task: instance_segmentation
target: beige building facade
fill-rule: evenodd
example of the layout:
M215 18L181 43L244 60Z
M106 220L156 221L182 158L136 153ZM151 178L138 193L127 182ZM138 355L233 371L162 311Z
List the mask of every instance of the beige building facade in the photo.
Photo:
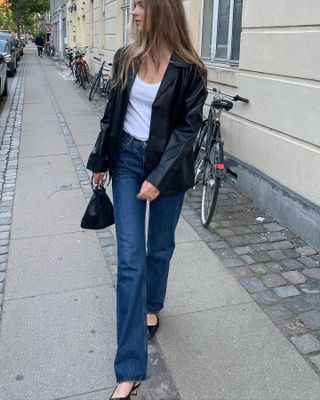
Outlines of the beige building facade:
M239 103L223 118L223 137L231 171L237 179L240 189L298 234L302 234L316 247L320 248L320 114L318 105L320 98L320 0L281 0L184 0L193 43L207 66L209 79L208 86L218 88L250 99L250 105ZM77 10L68 13L68 45L88 46L87 58L92 75L100 67L93 57L101 57L110 63L116 49L127 41L127 26L130 16L130 0L80 0L68 3L68 10L72 7ZM208 105L212 98L209 94Z

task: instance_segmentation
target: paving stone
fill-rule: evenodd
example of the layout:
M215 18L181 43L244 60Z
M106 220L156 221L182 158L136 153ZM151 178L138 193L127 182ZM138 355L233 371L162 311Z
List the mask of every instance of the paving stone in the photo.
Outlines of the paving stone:
M278 232L284 230L285 228L279 224L275 222L271 223L263 224L264 228L269 232Z
M295 247L301 247L308 246L308 245L304 240L299 237L293 237L291 240Z
M244 265L244 261L239 258L240 257L237 257L233 258L228 258L222 259L222 263L223 263L225 267L230 268L239 267Z
M289 319L293 317L293 313L283 305L281 304L275 304L264 308L264 310L271 319L276 322L281 322L285 320Z
M274 304L276 304L278 301L277 297L273 295L270 291L266 290L264 290L259 292L253 293L251 294L252 298L260 305L262 306L266 306Z
M250 247L252 248L253 252L257 252L270 251L274 249L274 245L275 244L266 242L264 243L252 244Z
M250 256L244 255L245 256L241 256L241 258L245 263L250 265L255 264L255 262Z
M253 232L258 233L262 233L266 232L266 230L263 225L249 225L249 227Z
M221 229L217 229L217 231L218 235L219 235L224 238L225 237L231 236L234 235L234 231L229 228L223 228Z
M7 263L0 263L0 272L5 271L6 271Z
M287 232L282 231L280 232L275 232L267 233L266 236L268 241L271 242L275 242L282 241L288 239L288 235Z
M233 231L237 234L243 234L252 233L252 231L249 227L243 226L235 226L234 228L233 226Z
M296 271L292 270L294 271L283 272L282 275L287 280L294 285L300 284L306 282L307 278L301 273L298 271Z
M194 227L194 228L199 235L205 242L209 242L211 241L211 237L212 233L201 226L197 227Z
M317 368L320 373L320 355L315 355L310 357L309 358L309 359Z
M4 272L0 272L0 282L4 282L6 275L6 273Z
M0 246L7 246L9 243L9 239L4 239L6 240L0 240Z
M298 258L300 256L299 253L298 253L293 249L283 249L282 251L284 255L288 258Z
M300 320L307 326L313 330L320 329L320 311L314 310L304 313L299 315Z
M286 283L288 282L279 275L275 273L271 274L269 274L262 277L261 279L266 286L270 288L288 284Z
M222 249L219 249L215 250L215 253L218 257L223 258L233 258L237 257L237 255L232 248L226 248Z
M256 264L256 265L250 267L252 271L260 275L262 275L272 273L277 273L282 271L282 267L279 264L271 262L271 263Z
M305 296L308 303L314 308L319 308L320 311L320 294L308 294Z
M251 255L252 253L252 248L249 246L244 246L240 247L237 247L233 249L238 255Z
M308 277L312 279L319 279L320 281L320 268L308 268L301 271L301 272Z
M7 262L8 258L8 254L0 254L0 263L4 263Z
M272 260L277 261L281 261L287 258L283 252L282 250L271 250L273 251L268 251L267 253L271 258Z
M295 259L288 259L281 262L281 263L284 268L288 270L299 270L303 269L304 265L297 260Z
M252 243L250 239L249 239L244 236L238 235L234 235L236 236L230 236L225 238L226 241L233 247L247 246L248 245Z
M267 239L265 234L261 233L251 233L253 234L249 234L243 235L244 237L249 239L250 240L252 244L259 244L267 242Z
M320 262L316 260L311 257L302 257L297 260L301 262L309 268L319 267L320 266Z
M115 244L115 240L111 237L107 238L99 238L100 245L103 247L112 246L116 245Z
M229 246L229 244L227 242L223 241L217 241L219 242L213 241L215 242L208 242L207 245L213 250L228 248Z
M296 296L300 295L300 293L295 287L291 285L286 285L288 286L284 286L276 288L273 289L278 296L284 298L290 297L292 296Z
M320 350L320 342L313 334L309 333L306 334L298 336L295 336L291 337L291 340L300 352L305 355L306 354Z
M251 270L248 266L244 266L242 267L234 268L230 270L233 276L237 279L243 278L244 277L253 276L253 272Z
M246 277L248 278L243 278L239 280L243 287L250 293L255 293L257 292L266 290L266 288L263 284L258 278L254 277Z
M296 250L301 256L311 256L317 254L317 251L311 247L309 246L304 246L302 247L297 247Z
M297 313L302 313L311 310L312 306L310 304L304 297L300 296L292 296L294 297L285 298L284 301L285 304L292 312Z
M9 247L7 246L0 246L0 255L5 254L7 254L9 249Z
M0 232L0 240L2 240L9 239L9 232Z
M286 336L290 336L302 334L306 333L310 331L297 317L289 319L282 321L277 321L276 324L282 333Z
M252 254L251 257L256 263L266 263L272 261L272 259L267 253L263 252L256 252Z
M309 294L315 294L320 293L320 281L313 281L311 282L306 283L299 285L299 286L302 292Z

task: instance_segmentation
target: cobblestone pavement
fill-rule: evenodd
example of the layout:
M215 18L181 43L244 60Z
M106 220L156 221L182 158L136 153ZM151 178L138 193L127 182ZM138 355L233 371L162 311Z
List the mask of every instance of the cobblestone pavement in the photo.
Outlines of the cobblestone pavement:
M320 376L320 254L301 238L295 235L262 210L258 208L247 198L238 191L236 183L231 176L227 176L221 187L213 222L206 229L201 226L200 217L201 189L191 190L187 193L186 199L182 214L189 223L217 256L280 330L293 344ZM116 268L115 243L108 233L98 233L99 240L115 280ZM88 99L88 92L79 88L78 92L101 117L105 106L105 99L96 95L94 101L90 103ZM65 67L60 65L61 70L65 71Z
M12 89L13 93L8 96L7 103L3 112L3 116L1 116L3 128L3 133L1 138L0 153L0 318L1 320L4 295L5 284L8 256L10 235L14 200L15 189L17 174L19 153L24 93L25 67L22 62L17 80L14 84Z
M236 183L229 175L221 187L216 210L212 221L207 229L202 227L199 219L201 198L201 188L187 192L186 207L182 214L190 224L218 257L281 331L296 347L299 352L309 361L318 374L320 373L320 255L317 251L257 207L237 190Z

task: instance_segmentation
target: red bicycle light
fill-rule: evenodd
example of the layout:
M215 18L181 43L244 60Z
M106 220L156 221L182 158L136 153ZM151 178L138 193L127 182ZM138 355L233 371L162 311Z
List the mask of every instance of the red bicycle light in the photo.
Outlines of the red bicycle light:
M218 163L217 166L218 169L223 170L224 168L225 167L223 163Z

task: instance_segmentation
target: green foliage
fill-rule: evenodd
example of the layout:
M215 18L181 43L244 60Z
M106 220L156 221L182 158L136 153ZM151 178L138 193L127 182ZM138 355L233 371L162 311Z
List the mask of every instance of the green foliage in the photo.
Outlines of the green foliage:
M5 3L1 3L0 6L0 29L8 29L10 30L13 25L14 25L12 16L12 12L10 7L11 6Z
M12 11L12 15L18 36L20 37L20 26L23 25L26 30L34 31L35 20L35 16L44 12L50 10L50 0L9 0L11 7Z

